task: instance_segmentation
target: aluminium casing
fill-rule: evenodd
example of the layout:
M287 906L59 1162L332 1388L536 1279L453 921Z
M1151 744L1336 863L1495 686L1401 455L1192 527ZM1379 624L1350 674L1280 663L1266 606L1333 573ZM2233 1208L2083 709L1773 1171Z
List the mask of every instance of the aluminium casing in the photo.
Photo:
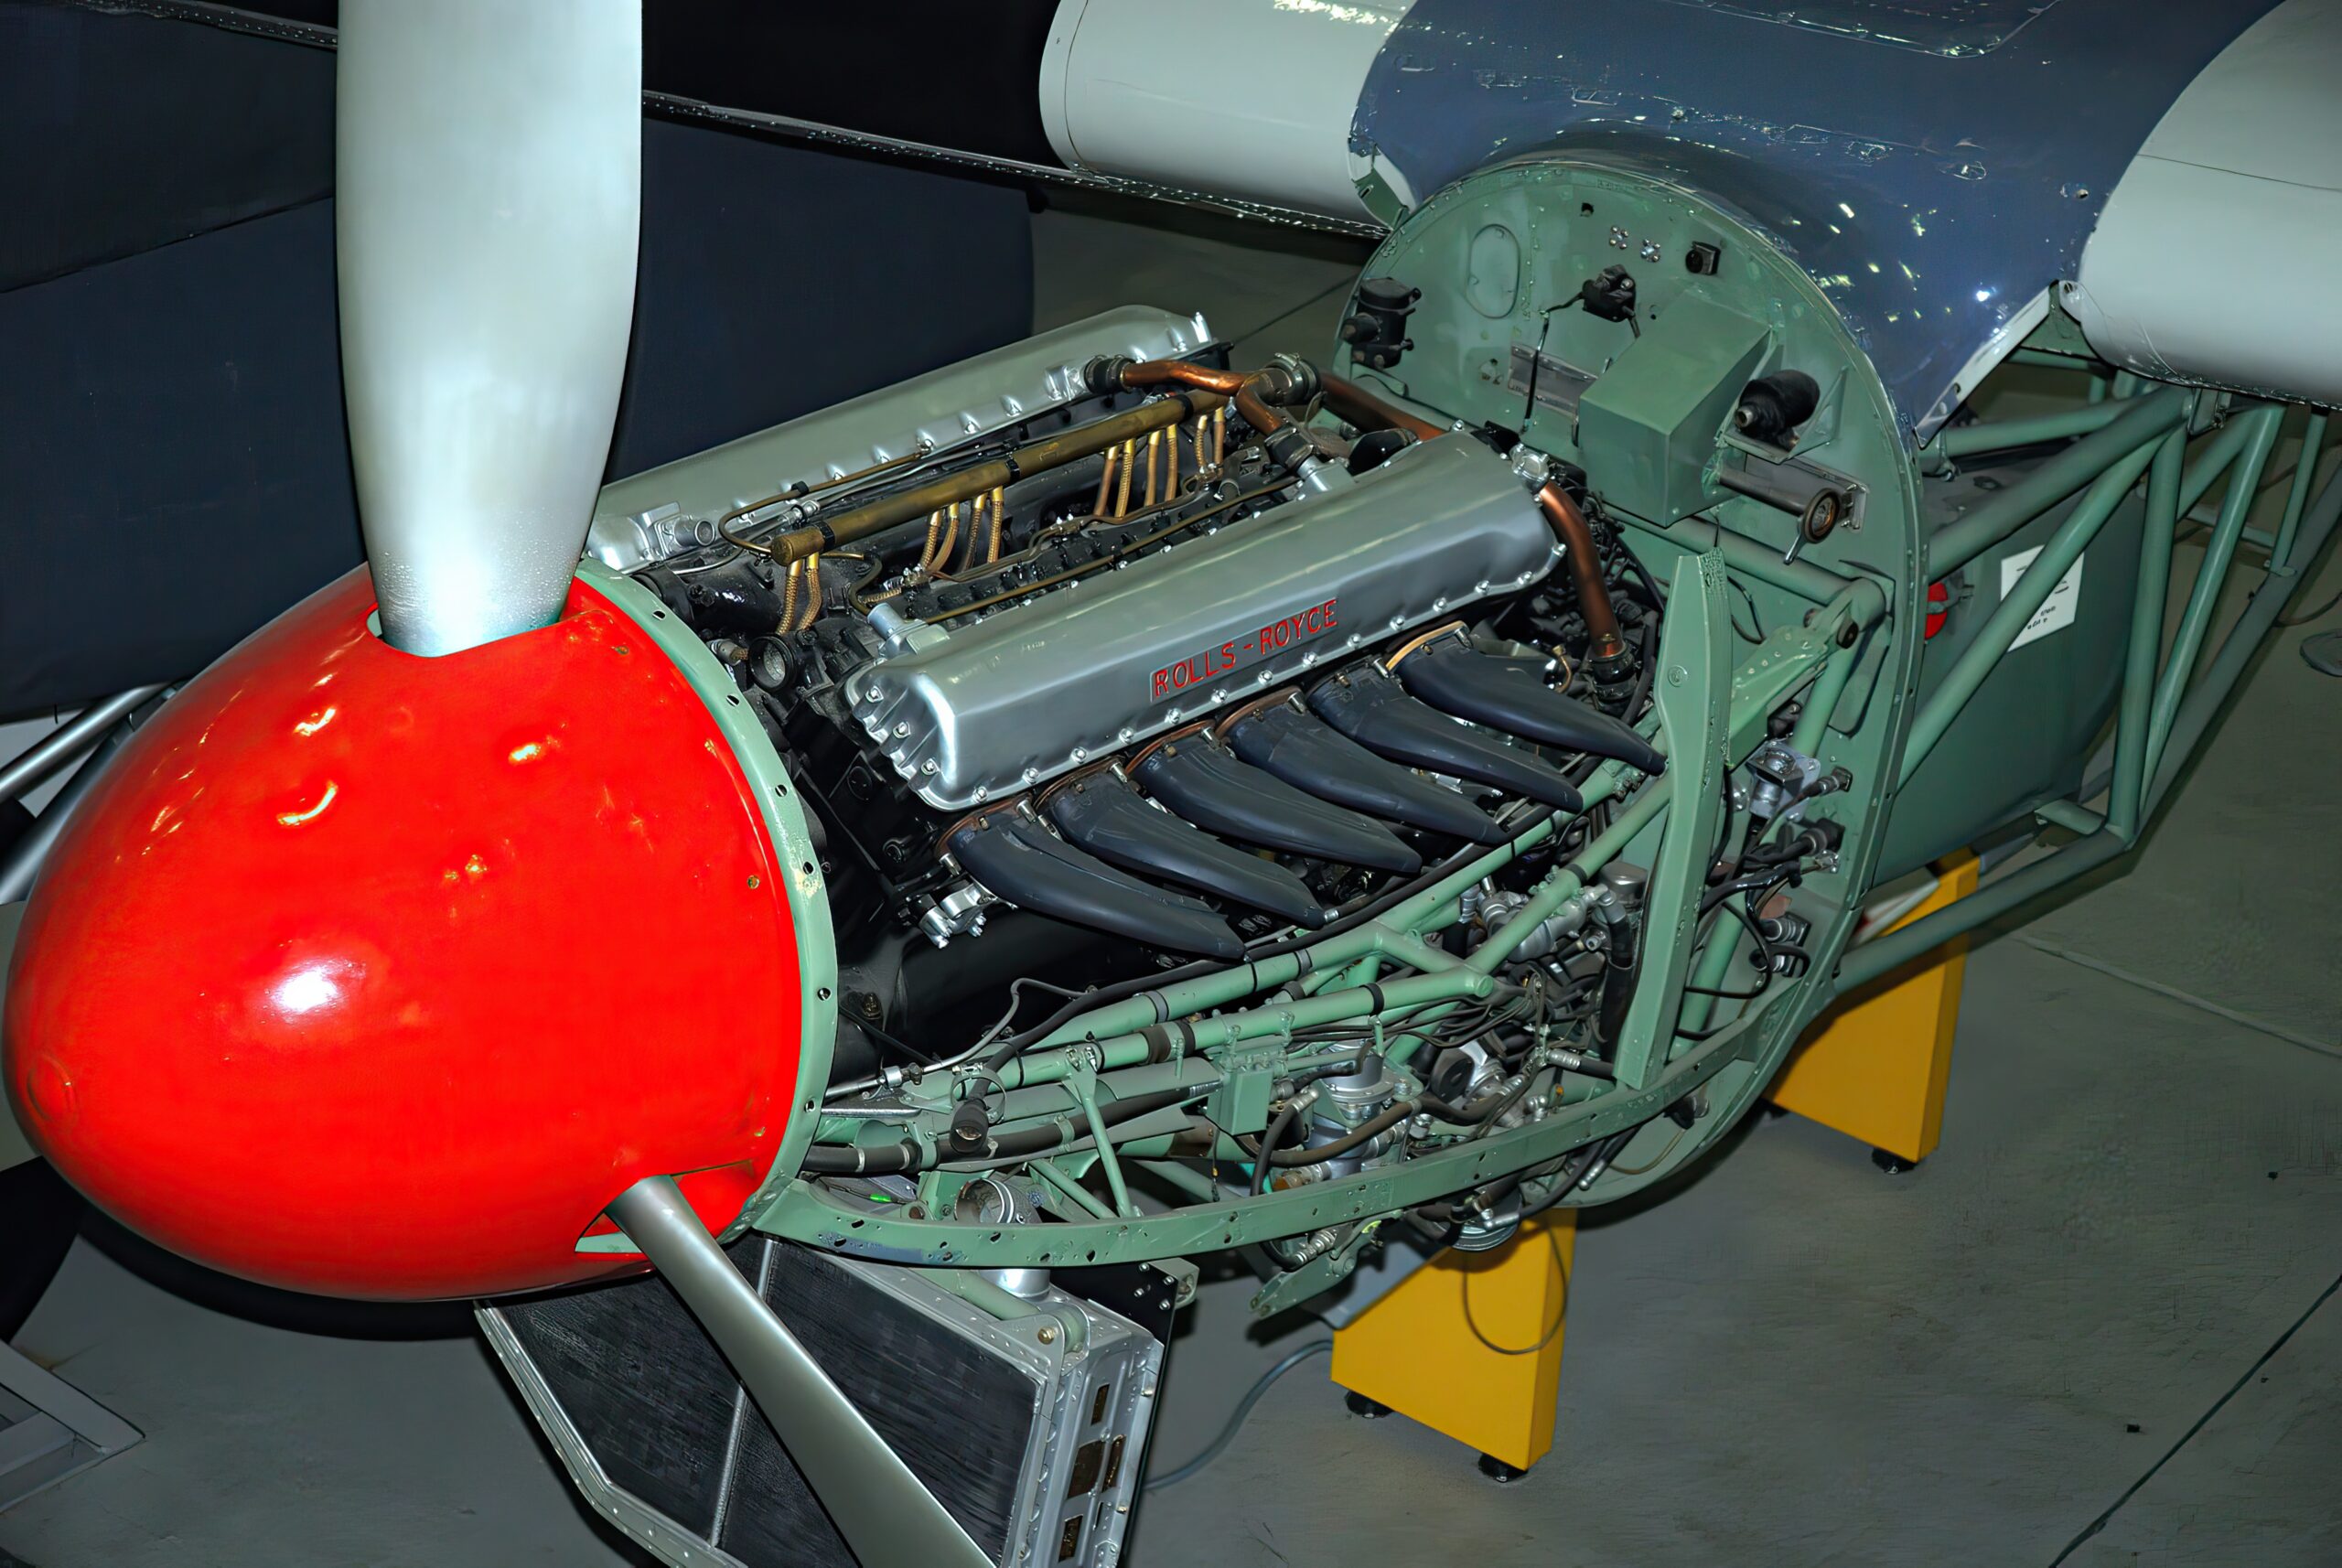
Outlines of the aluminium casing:
M999 1568L1110 1568L1122 1560L1157 1395L1164 1348L1154 1333L1108 1306L1052 1285L1004 1319L933 1281L929 1271L838 1257L754 1234L726 1250L771 1307L790 1323L833 1380ZM704 1328L655 1276L482 1305L477 1314L489 1342L587 1502L670 1568L845 1568L853 1553Z
M923 800L940 810L965 809L1013 794L1483 598L1524 587L1549 571L1560 551L1522 478L1503 457L1460 434L1413 446L1355 479L1337 468L1321 469L1295 501L1056 589L967 626L918 628L906 651L863 667L848 682L855 718Z

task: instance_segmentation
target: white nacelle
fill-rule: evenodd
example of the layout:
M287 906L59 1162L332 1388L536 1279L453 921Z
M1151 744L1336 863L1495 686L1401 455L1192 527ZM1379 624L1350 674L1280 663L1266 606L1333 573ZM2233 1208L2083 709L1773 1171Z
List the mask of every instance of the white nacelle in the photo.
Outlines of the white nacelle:
M1041 66L1039 97L1044 126L1054 149L1068 166L1348 219L1369 217L1353 183L1370 165L1348 150L1351 125L1365 79L1379 49L1410 8L1409 0L1350 0L1345 4L1277 5L1252 0L1062 0L1053 23ZM1375 165L1395 186L1396 171Z
M2326 404L2342 403L2342 295L2335 278L2342 238L2342 0L2287 0L2220 53L2174 102L2117 184L2063 298L2095 349L2111 361L2157 379L2206 383Z

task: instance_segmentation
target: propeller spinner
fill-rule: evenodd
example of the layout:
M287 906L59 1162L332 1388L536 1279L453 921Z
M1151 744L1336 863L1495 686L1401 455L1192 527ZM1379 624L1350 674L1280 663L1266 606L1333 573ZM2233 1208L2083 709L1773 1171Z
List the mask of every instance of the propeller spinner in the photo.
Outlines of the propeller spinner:
M797 951L781 866L754 792L704 700L626 611L575 574L613 428L629 331L640 210L639 0L344 0L338 72L338 260L349 417L369 563L276 619L181 692L120 754L54 846L27 912L6 997L6 1083L25 1127L71 1182L127 1225L214 1268L293 1288L372 1298L467 1297L564 1283L639 1261L577 1248L606 1207L639 1178L675 1174L705 1223L728 1227L772 1166L795 1091L800 978L791 966L728 962L726 950Z

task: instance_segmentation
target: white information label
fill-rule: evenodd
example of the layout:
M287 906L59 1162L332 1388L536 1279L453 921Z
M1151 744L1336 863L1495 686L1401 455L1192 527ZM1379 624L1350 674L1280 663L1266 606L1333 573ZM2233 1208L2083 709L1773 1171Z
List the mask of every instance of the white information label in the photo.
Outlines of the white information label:
M2013 650L2071 625L2076 618L2085 558L2079 557L2053 587L2047 598L2008 646ZM2040 551L2036 547L2004 557L2001 562L2001 596L2004 601Z

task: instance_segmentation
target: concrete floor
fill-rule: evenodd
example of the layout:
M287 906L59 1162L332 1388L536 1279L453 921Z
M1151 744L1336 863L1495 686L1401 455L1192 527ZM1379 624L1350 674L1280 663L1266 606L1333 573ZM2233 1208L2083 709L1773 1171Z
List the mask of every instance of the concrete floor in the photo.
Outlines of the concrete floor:
M1676 1192L1590 1217L1581 1231L1554 1454L1509 1490L1482 1479L1460 1447L1405 1422L1352 1420L1316 1363L1282 1381L1215 1468L1144 1505L1132 1547L1154 1568L1373 1563L1853 1564L2306 1565L2342 1563L2342 974L2332 896L2342 880L2342 685L2312 675L2282 632L2143 854L2126 869L1977 950L1971 962L1942 1148L1913 1175L1884 1177L1848 1140L1793 1119L1755 1120ZM0 1548L39 1568L632 1562L580 1508L459 1312L339 1307L229 1284L105 1232L82 1243L18 1343L144 1429L143 1445L0 1517ZM1041 326L1128 298L1207 311L1247 361L1276 348L1323 351L1359 252L1188 220L1053 211L1036 219ZM1319 1328L1252 1326L1237 1280L1208 1286L1174 1349L1156 1446L1166 1467L1196 1451L1257 1371ZM2330 558L2313 599L2342 584Z

